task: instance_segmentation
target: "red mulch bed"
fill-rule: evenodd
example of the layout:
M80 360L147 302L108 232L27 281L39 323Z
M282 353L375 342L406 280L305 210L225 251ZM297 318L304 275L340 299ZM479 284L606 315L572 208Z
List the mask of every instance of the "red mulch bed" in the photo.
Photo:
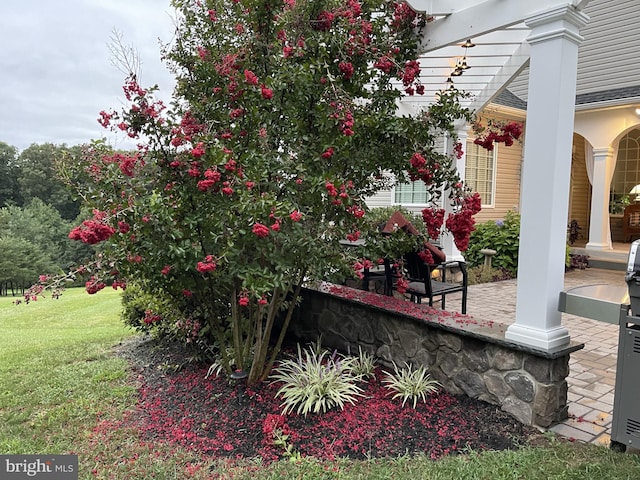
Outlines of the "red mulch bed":
M376 457L392 457L406 454L423 453L435 459L470 449L477 451L513 449L525 444L540 434L537 430L523 425L496 406L461 395L453 395L443 391L429 397L428 403L419 403L415 409L408 403L403 407L400 400L392 400L389 390L381 385L382 369L365 386L364 396L355 405L321 414L281 416L281 399L274 398L279 386L267 383L247 389L232 382L223 375L206 378L207 366L186 364L187 353L178 347L161 347L151 340L140 340L123 346L120 353L131 361L139 386L138 412L130 418L145 440L174 443L215 458L238 458L261 457L265 463L282 458L284 449L273 444L273 429L279 429L288 436L287 442L301 455L327 459L342 457L361 459ZM175 373L161 365L186 365Z

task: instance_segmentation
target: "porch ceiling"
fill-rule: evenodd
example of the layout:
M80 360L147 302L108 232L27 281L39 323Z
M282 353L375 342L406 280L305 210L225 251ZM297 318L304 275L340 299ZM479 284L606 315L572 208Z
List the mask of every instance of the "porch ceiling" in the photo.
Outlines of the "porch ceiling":
M538 0L534 2L524 2L520 0L459 0L455 2L448 0L408 0L409 5L417 11L424 12L434 19L424 28L423 54L418 58L422 69L420 79L425 88L424 95L407 96L401 101L404 107L414 110L434 102L437 94L451 85L446 79L451 78L455 87L471 95L463 104L475 110L481 109L500 93L529 63L529 44L525 41L531 31L525 24L525 20L543 12L569 5L579 9L584 8L589 0ZM467 62L468 67L460 76L452 76L457 64L463 60ZM462 46L468 38L476 45L468 49Z

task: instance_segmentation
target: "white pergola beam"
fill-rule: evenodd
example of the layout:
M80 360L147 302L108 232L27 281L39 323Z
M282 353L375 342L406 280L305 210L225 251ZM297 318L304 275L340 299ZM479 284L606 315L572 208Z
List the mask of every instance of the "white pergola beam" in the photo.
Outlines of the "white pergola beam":
M435 15L445 15L453 13L457 10L458 11L466 9L470 7L475 6L482 2L482 0L459 0L455 1L455 6L452 6L452 0L414 0L411 2L412 8L418 8L413 6L413 4L420 4L423 8L417 11L426 12ZM574 0L565 3L573 3L574 6L579 9L583 9L588 4L590 0Z
M507 43L490 45L485 47L484 44L475 46L467 52L469 56L474 58L481 57L510 56L515 49L515 43L520 43L516 40L507 45ZM458 45L454 45L441 48L433 52L435 56L431 57L431 52L424 56L420 56L420 59L439 58L452 58L465 56L465 50ZM522 35L522 40L523 42L527 35Z
M425 53L449 45L514 25L539 13L564 6L578 4L583 9L588 0L577 1L557 0L538 0L534 2L518 0L487 0L479 2L467 1L463 2L462 7L467 6L467 8L459 8L442 18L436 20L428 25L425 29L422 48ZM441 5L447 2L430 2L430 0L408 0L407 2L415 11L426 12L434 8L433 3Z
M506 84L507 84L524 70L529 63L530 57L530 47L528 43L523 43L518 49L479 93L471 104L470 108L475 111L479 111L492 101L496 97Z
M430 15L437 16L444 16L449 15L457 11L469 8L477 4L479 0L458 0L454 2L450 0L413 0L407 2L413 9L420 12L424 12Z

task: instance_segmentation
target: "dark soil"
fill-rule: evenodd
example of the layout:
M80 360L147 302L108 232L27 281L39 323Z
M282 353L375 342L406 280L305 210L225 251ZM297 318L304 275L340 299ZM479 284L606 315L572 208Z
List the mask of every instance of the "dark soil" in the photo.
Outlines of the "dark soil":
M378 370L375 378L363 386L366 394L354 405L347 405L343 411L333 410L323 414L281 416L281 400L275 397L280 386L268 383L251 388L233 382L223 375L206 377L208 365L189 363L189 354L185 349L175 346L160 345L153 340L138 339L122 346L119 353L130 361L139 389L138 411L130 418L145 440L175 443L213 457L241 458L260 457L267 462L291 455L311 456L328 459L339 457L359 459L424 453L435 459L467 450L501 450L518 448L540 437L537 430L523 425L496 406L461 395L453 395L443 391L429 397L427 403L419 403L414 410L409 401L403 408L401 400L392 400L389 390L380 384L385 372Z

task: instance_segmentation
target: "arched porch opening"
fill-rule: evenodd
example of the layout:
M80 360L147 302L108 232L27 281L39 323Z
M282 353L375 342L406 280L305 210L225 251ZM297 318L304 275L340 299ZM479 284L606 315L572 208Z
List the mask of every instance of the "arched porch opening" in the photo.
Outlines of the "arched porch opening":
M586 151L587 142L581 135L574 133L571 160L571 171L567 225L570 225L572 221L576 221L579 228L579 235L574 245L583 247L588 240L590 223L592 188L587 166Z
M629 204L640 203L640 195L637 194L640 188L634 188L640 184L640 129L635 127L625 133L620 139L617 146L617 155L613 174L610 186L609 206L612 242L627 242L635 238L624 238L622 227L624 210Z
M614 243L622 242L622 212L621 203L626 201L632 187L640 183L640 166L635 158L631 161L625 161L625 167L617 168L619 146L624 145L624 158L640 156L636 153L629 153L629 149L633 150L635 141L624 140L629 133L640 128L640 119L632 106L626 106L588 110L576 112L574 128L574 141L573 152L577 155L584 155L586 168L591 188L591 198L589 206L589 224L586 247L588 256L597 251L611 251ZM628 169L632 169L634 173L627 178ZM573 208L580 208L574 199ZM634 183L637 177L639 183ZM637 170L639 176L634 175ZM635 134L631 137L640 137ZM617 181L613 180L615 174ZM634 184L627 188L630 183Z

